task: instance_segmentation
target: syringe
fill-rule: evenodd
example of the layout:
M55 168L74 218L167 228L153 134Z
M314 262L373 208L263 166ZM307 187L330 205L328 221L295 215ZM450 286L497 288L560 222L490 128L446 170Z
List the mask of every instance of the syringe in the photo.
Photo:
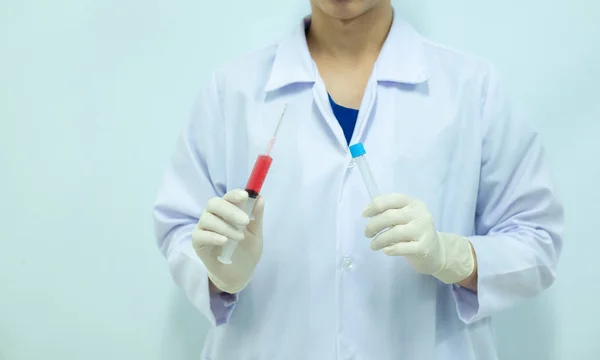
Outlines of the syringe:
M247 200L238 207L242 210L253 220L253 213L255 205L271 165L273 160L270 155L276 139L277 132L283 119L287 106L284 106L284 108L274 133L268 143L266 153L259 155L256 160L252 171L246 185L245 190L249 195ZM231 258L238 244L237 240L228 239L228 241L223 247L221 253L217 258L222 264L231 264ZM242 226L238 228L240 231L244 231L246 227Z
M365 156L366 152L362 143L357 143L349 147L353 159L358 167L368 192L371 198L372 199L381 194L371 172L369 165Z

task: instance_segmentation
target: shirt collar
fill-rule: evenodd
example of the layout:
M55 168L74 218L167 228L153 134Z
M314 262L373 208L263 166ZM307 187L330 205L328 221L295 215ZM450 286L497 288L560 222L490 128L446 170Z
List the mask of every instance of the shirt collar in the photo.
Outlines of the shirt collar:
M395 15L393 22L378 59L375 64L374 73L377 81L383 81L414 84L428 81L428 76L422 38L410 25ZM307 44L305 34L307 27L310 23L310 17L306 17L292 35L280 42L277 48L271 72L265 88L267 92L273 91L294 83L305 83L315 82L317 74L317 67L310 55Z
M306 17L290 36L282 40L277 47L273 64L269 78L264 91L270 92L294 83L315 82L317 72L316 65L311 57L306 40L306 30L310 23L310 17Z
M378 59L375 64L375 76L378 81L386 81L400 83L416 84L426 82L428 79L427 65L423 45L423 40L419 33L406 22L401 19L397 16L394 16L393 23L387 38L383 46Z

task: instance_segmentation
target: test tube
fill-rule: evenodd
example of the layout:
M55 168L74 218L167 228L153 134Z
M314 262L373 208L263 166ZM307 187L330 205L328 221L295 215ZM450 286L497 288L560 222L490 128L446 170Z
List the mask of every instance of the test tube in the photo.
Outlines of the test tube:
M349 147L352 158L358 167L370 197L372 199L380 195L378 187L374 179L370 168L367 160L365 156L366 152L362 143L357 143Z

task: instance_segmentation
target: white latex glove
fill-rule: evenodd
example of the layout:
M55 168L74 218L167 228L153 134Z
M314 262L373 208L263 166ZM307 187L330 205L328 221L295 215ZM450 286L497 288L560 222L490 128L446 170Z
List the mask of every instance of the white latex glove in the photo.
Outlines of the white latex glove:
M263 243L262 236L262 223L264 208L264 201L261 197L257 200L254 211L254 220L250 221L248 217L238 206L248 198L248 194L245 190L236 189L225 194L222 198L216 197L209 200L201 217L192 235L192 244L195 251L206 267L210 279L216 287L225 292L235 294L244 289L250 281L254 270L262 254ZM232 257L232 264L224 265L217 258L220 254L223 246L229 238L239 241L238 245ZM245 227L244 232L238 229Z
M371 248L376 251L383 249L384 253L390 256L404 256L417 272L434 276L443 282L449 284L457 283L469 277L475 269L475 261L470 242L466 238L456 235L436 232L433 220L424 203L401 194L390 194L375 198L363 212L363 216L370 219L365 230L365 236L372 239Z

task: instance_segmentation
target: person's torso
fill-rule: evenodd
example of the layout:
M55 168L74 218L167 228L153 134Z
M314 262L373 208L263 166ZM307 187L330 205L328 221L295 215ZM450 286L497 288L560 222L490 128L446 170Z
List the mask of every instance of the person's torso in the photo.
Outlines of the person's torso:
M314 82L296 82L271 91L265 91L276 48L270 48L225 68L218 76L225 131L226 150L221 159L208 159L223 162L225 178L216 180L224 183L227 189L243 188L257 155L263 152L286 103L287 108L272 155L274 160L262 191L266 202L264 221L264 253L250 284L241 294L229 323L210 331L203 357L210 360L337 359L374 360L432 360L494 360L496 356L489 318L468 326L458 320L452 288L431 277L415 273L403 258L372 251L363 233L366 223L360 214L370 200L358 170L351 158L343 132L334 115L322 80L316 74ZM428 80L408 83L378 80L375 71L367 87L350 143L363 142L374 177L383 193L399 192L424 201L432 215L438 230L466 235L473 233L481 157L480 111L485 64L473 58L441 48L424 40Z

